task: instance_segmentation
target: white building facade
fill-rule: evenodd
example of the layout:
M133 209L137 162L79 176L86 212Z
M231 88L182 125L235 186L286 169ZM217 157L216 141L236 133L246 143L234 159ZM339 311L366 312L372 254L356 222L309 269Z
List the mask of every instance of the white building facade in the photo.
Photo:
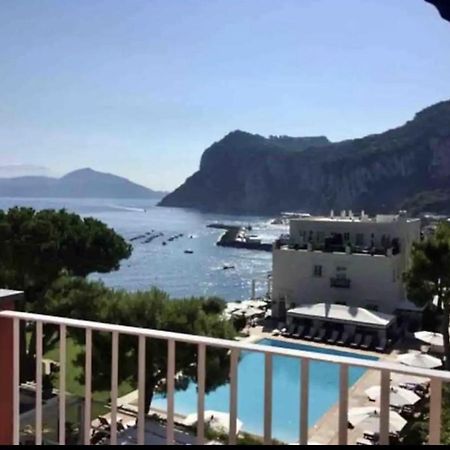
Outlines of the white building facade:
M287 310L300 306L321 303L346 305L350 307L358 307L389 314L394 314L399 310L417 310L408 300L402 276L409 266L411 249L413 242L420 239L420 219L410 219L402 211L397 215L378 215L370 218L362 212L358 217L350 213L342 212L339 216L321 217L304 217L290 220L290 239L288 245L281 245L277 241L273 247L272 294L272 316L284 320Z

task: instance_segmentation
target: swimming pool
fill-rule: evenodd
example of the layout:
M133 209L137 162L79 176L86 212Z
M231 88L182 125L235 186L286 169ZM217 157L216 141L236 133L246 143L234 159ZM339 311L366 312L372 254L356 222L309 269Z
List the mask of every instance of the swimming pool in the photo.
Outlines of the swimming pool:
M273 356L273 365L272 433L273 437L286 442L298 441L299 435L299 428L300 368L299 359L281 356ZM243 423L243 430L259 435L263 435L264 391L264 353L244 352L238 366L238 417ZM309 406L309 428L338 400L339 386L339 367L335 364L315 361L310 363ZM334 355L349 356L369 360L375 360L379 358L353 353L333 350L269 339L263 339L257 343L266 345ZM196 386L192 384L186 391L175 392L175 410L181 414L188 414L196 411L197 399ZM205 396L205 409L229 412L229 385L225 385ZM366 369L351 367L349 371L349 386L353 385L364 373ZM153 399L152 407L166 410L166 400L160 396Z

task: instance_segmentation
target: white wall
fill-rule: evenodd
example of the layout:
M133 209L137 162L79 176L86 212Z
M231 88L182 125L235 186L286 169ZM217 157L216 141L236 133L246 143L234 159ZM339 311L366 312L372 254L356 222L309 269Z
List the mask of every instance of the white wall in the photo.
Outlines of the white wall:
M387 236L391 239L397 238L400 243L400 251L408 256L413 241L419 239L420 235L420 219L412 219L401 218L391 221L364 221L345 219L345 220L326 218L318 219L310 218L312 219L303 218L290 220L290 243L302 245L306 243L302 240L301 236L305 233L307 242L311 232L315 243L318 233L322 233L326 237L331 235L331 233L349 234L350 242L356 245L356 238L357 234L364 234L364 245L370 245L372 233L374 236L374 242L376 246L381 246L381 239L383 235Z
M342 301L348 305L365 307L369 304L377 304L380 312L393 313L398 303L406 299L406 292L402 281L403 263L401 255L387 256L373 256L365 254L326 253L319 251L296 250L285 248L273 250L273 299L275 304L286 297L286 308L290 308L291 303L296 305L323 302L333 302ZM336 277L336 266L343 266L347 268L346 275L352 281L349 288L330 287L330 278ZM313 277L314 265L322 265L322 277ZM273 312L274 317L278 317L278 310L275 305Z

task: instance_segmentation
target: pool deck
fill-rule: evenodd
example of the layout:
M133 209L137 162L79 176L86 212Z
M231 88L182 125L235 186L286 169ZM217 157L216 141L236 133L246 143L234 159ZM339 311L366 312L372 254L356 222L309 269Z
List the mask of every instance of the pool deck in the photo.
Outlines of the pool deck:
M256 342L262 339L268 339L296 344L302 344L323 349L345 351L357 354L369 356L376 356L380 360L389 361L393 361L398 354L407 352L415 346L412 342L405 345L401 343L397 344L390 352L384 354L375 352L313 342L300 339L295 339L279 336L272 336L271 332L263 330L262 325L249 330L250 335L241 340L247 342ZM338 403L336 403L311 427L309 428L308 435L309 440L324 445L338 445ZM368 406L375 403L369 401L364 391L374 385L380 385L380 372L373 370L367 370L349 390L348 401L349 408ZM364 429L356 427L348 432L348 443L354 445L358 439L362 437ZM407 376L404 377L406 382Z

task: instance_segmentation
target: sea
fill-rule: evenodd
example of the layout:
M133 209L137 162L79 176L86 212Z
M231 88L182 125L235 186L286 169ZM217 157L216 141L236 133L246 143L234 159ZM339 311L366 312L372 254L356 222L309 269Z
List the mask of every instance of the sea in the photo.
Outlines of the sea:
M160 207L156 206L157 200L127 199L79 199L29 198L0 198L0 209L6 210L15 206L24 206L36 209L65 209L79 214L84 217L93 217L102 221L128 240L144 235L162 235L148 242L143 238L132 241L133 249L132 256L122 262L119 270L106 274L91 274L90 279L101 280L109 287L131 291L144 290L156 287L168 292L172 298L181 298L194 296L217 296L229 301L246 299L251 297L252 280L255 280L257 296L264 295L267 291L267 278L272 269L272 256L270 252L220 247L215 244L224 230L206 227L210 223L223 223L253 227L251 234L256 234L265 242L271 242L281 234L288 232L287 227L283 225L274 225L270 223L271 217L238 216L211 214L188 209ZM169 242L170 236L183 235Z

